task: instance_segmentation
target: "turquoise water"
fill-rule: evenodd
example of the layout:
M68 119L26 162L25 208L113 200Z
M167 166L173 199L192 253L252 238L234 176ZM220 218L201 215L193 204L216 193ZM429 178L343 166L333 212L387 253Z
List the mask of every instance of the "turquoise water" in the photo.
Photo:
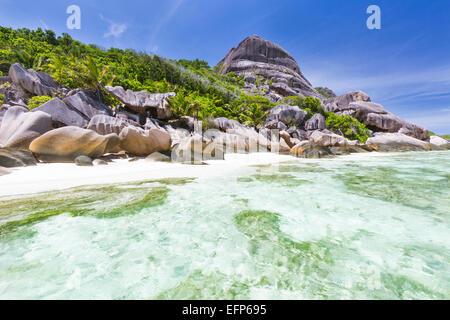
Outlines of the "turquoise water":
M90 186L12 199L0 199L0 299L378 299L450 299L450 152L428 152L369 156L365 155L319 160L296 159L280 164L242 167L232 174L219 178L169 179L103 186Z

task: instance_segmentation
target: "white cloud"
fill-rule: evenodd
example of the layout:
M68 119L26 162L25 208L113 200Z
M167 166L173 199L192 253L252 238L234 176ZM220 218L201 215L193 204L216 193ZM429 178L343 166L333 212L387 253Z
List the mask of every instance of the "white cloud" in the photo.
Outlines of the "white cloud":
M125 24L117 23L103 17L102 13L100 16L101 19L109 24L108 28L108 32L104 34L105 39L106 38L111 36L116 38L120 37L127 29L129 27Z

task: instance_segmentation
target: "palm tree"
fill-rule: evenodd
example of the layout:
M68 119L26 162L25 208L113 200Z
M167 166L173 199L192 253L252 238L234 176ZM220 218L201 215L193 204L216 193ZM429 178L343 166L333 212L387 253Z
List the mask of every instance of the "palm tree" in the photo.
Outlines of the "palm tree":
M94 89L95 92L100 100L102 100L104 91L104 86L111 85L115 81L116 76L110 73L110 66L104 66L101 68L97 65L94 59L89 56L86 56L86 61L82 67L83 71L82 78L82 82L88 87Z
M252 103L249 107L250 108L246 110L240 115L241 121L245 123L246 125L254 127L256 129L258 125L262 124L266 117L268 113L268 111L264 111L260 105L256 103Z

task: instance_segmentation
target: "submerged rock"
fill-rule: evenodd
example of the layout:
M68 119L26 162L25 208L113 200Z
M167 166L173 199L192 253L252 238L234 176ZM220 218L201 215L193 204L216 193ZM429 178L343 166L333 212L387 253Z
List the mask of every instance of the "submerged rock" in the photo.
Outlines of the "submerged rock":
M91 130L84 129L77 127L69 126L50 131L33 141L30 145L30 150L41 160L47 162L71 162L80 156L87 156L91 158L97 158L109 152L109 150L116 148L120 141L118 135L114 134L103 136Z
M53 129L51 116L48 114L40 111L34 112L26 112L22 107L11 107L5 112L0 129L0 147L9 147L27 150L31 142L43 134Z

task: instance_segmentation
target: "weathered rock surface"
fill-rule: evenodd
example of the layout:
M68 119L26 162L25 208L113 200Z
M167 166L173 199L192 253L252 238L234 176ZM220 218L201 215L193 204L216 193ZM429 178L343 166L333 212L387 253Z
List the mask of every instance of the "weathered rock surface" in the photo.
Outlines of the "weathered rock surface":
M341 136L335 134L331 134L325 133L318 131L314 131L311 136L310 135L309 141L317 146L323 147L327 147L344 146L348 145L348 140L345 138Z
M449 141L438 136L431 136L430 139L430 143L434 146L440 147L446 149L450 149L450 143Z
M399 133L377 133L374 137L367 139L366 145L371 146L374 150L379 151L386 152L409 151L430 151L431 147L430 143L425 142L421 140Z
M401 133L423 140L428 139L428 130L416 125L410 123L389 112L382 106L380 104L372 103L370 97L365 93L361 91L354 91L335 98L329 99L324 102L326 111L331 111L337 114L350 115L358 120L367 126L367 128L375 132Z
M3 118L0 128L0 147L9 147L27 150L32 141L43 134L53 129L52 124L52 119L50 115L41 111L33 112L26 112L22 107L10 107L6 112Z
M106 135L114 133L120 135L121 131L126 127L131 126L128 122L123 120L123 119L100 114L94 116L89 122L86 129L92 130L101 135Z
M132 110L138 113L145 114L149 111L150 116L162 120L166 120L172 118L173 116L169 106L168 98L177 95L173 92L167 93L161 93L151 94L146 91L135 92L131 90L125 90L119 86L115 87L107 86L104 88L113 96L123 103Z
M270 87L270 91L263 93L267 96L274 95L278 100L286 96L294 95L313 96L323 98L312 86L308 80L303 76L295 59L285 50L278 45L254 35L243 40L236 48L232 48L223 60L217 66L217 71L224 75L230 72L234 72L237 74L245 74L244 78L249 84L248 91L254 90L257 76L262 77Z
M112 110L107 106L101 102L91 97L88 93L81 91L64 99L63 102L83 115L88 120L92 119L96 115L100 114L112 116L113 114Z
M41 96L42 95L52 96L61 86L55 82L52 77L47 74L43 72L36 72L35 70L31 69L26 70L23 66L18 63L14 63L10 68L9 73L9 77L11 78L12 82L20 86L27 91L32 94Z
M291 149L290 151L291 155L301 158L322 158L331 156L332 154L331 150L327 147L318 146L308 141L302 141Z
M326 125L325 118L322 114L316 113L312 118L307 121L306 122L304 126L305 130L310 130L308 131L315 130L322 130L326 128Z
M50 131L36 139L30 145L30 150L41 160L47 162L71 162L80 156L87 156L91 158L97 158L109 152L109 150L116 148L120 141L118 136L115 134L104 136L100 135L93 131L72 126L68 126Z
M123 129L120 134L120 148L128 153L138 156L148 156L154 152L161 151L166 151L170 150L171 146L171 138L168 132L158 129L153 129L146 131L139 129L135 127L130 126Z
M275 121L279 121L283 123L289 127L302 125L307 115L307 112L301 109L297 106L283 105L278 105L270 110L270 112L266 118L266 122Z
M30 111L35 112L41 111L51 115L52 119L53 125L56 128L64 126L70 126L85 127L88 123L87 118L83 116L77 111L65 104L60 98L55 98Z
M0 148L0 167L11 168L18 167L22 167L26 166L35 165L37 162L32 153L28 151L9 148Z

